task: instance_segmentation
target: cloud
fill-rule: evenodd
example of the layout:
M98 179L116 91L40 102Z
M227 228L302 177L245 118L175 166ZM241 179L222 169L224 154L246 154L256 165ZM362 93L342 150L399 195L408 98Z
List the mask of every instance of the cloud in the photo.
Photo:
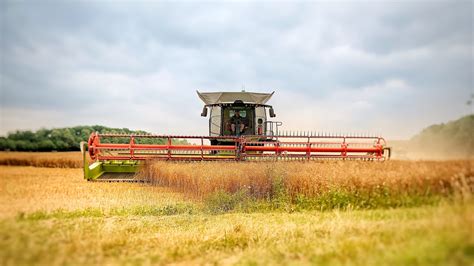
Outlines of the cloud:
M400 117L391 124L385 123L394 117L386 117L387 105L394 106L403 105L406 98L413 96L413 88L403 80L394 78L382 82L359 88L340 88L333 93L322 97L310 97L306 94L287 91L278 95L274 95L280 99L275 100L279 116L278 119L284 122L283 130L289 130L296 129L306 131L319 131L343 133L368 132L375 134L382 134L384 130L395 132L401 136L407 132L402 133L398 127L402 120L407 118ZM396 138L398 136L392 133Z
M456 118L467 112L463 104L472 92L473 54L472 2L391 2L379 3L358 1L350 3L310 2L288 3L234 3L214 4L131 2L110 3L56 2L33 3L7 2L2 9L1 69L2 113L0 134L19 128L23 129L77 124L101 124L142 129L163 133L207 134L207 122L198 116L202 104L195 94L196 89L204 91L236 91L244 87L249 91L277 91L272 102L288 128L299 129L379 131L388 137L407 138L429 124Z

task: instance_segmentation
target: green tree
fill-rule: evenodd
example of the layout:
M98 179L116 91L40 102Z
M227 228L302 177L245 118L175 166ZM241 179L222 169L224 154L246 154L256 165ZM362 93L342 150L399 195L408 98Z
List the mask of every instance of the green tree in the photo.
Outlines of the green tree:
M8 134L7 137L0 137L0 150L23 151L51 151L55 150L60 151L79 151L79 143L82 141L87 141L92 132L124 134L150 134L144 131L134 131L127 128L110 128L99 125L94 125L92 126L77 126L68 128L40 129L34 132L28 130L24 131L16 131ZM105 138L101 140L105 143L128 143L131 139L127 137L121 138ZM137 141L138 143L159 144L166 142L162 139L148 139L144 138Z

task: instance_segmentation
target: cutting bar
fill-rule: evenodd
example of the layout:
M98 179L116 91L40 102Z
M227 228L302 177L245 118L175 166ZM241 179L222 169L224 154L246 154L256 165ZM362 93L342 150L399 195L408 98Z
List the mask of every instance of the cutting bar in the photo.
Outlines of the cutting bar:
M118 180L126 180L132 182L138 182L136 178L123 178L124 174L132 175L138 172L145 161L157 160L166 161L265 161L271 160L276 161L335 159L352 160L385 160L390 158L390 150L384 138L378 137L356 136L347 136L339 135L335 136L293 135L267 136L218 136L214 137L204 136L156 135L140 135L106 134L92 133L87 143L81 143L81 148L83 152L84 166L84 175L87 180L103 180L109 182L114 182ZM90 165L86 157L93 159Z

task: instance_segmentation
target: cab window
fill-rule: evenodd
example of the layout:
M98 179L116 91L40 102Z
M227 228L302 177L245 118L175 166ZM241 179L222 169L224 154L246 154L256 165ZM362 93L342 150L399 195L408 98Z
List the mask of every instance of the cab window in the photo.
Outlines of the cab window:
M229 110L229 116L230 118L234 116L236 111L239 111L240 116L244 118L248 117L247 116L247 114L246 110Z
M254 110L251 108L239 107L241 108L232 107L228 107L223 110L222 123L222 135L232 135L231 126L231 121L233 116L234 118L236 111L239 111L240 116L243 119L246 126L246 131L242 134L249 135L253 135L254 133Z

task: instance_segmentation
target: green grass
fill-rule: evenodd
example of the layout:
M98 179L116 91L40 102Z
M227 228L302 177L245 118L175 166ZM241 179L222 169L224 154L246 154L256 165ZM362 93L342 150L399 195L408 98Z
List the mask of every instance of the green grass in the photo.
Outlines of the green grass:
M68 265L87 264L165 264L169 263L200 264L207 263L253 265L257 264L380 265L469 265L474 263L473 203L451 205L445 204L412 208L361 210L300 211L290 212L285 211L244 213L235 211L224 214L211 214L203 207L181 204L157 207L153 206L103 210L99 209L90 209L71 211L38 212L0 220L0 257L5 265L34 264L64 264Z
M104 218L116 216L162 216L182 214L193 214L198 212L200 210L193 204L189 204L180 203L176 204L170 204L162 206L158 206L148 205L128 207L116 208L88 208L70 211L59 209L50 212L42 211L38 211L27 214L23 213L19 213L17 216L18 221L28 220L31 221L53 219L64 219L87 218Z
M205 210L211 213L242 212L286 211L292 211L313 210L326 211L335 209L342 210L356 210L384 208L413 207L428 205L436 205L442 201L451 202L455 199L455 195L442 197L439 195L427 193L393 193L389 190L382 187L378 190L370 193L358 192L352 192L336 189L329 190L319 194L317 197L309 197L302 195L298 195L293 198L286 194L283 190L272 196L264 199L257 199L250 194L246 190L241 190L235 193L230 193L223 191L218 191L209 195L204 201Z

